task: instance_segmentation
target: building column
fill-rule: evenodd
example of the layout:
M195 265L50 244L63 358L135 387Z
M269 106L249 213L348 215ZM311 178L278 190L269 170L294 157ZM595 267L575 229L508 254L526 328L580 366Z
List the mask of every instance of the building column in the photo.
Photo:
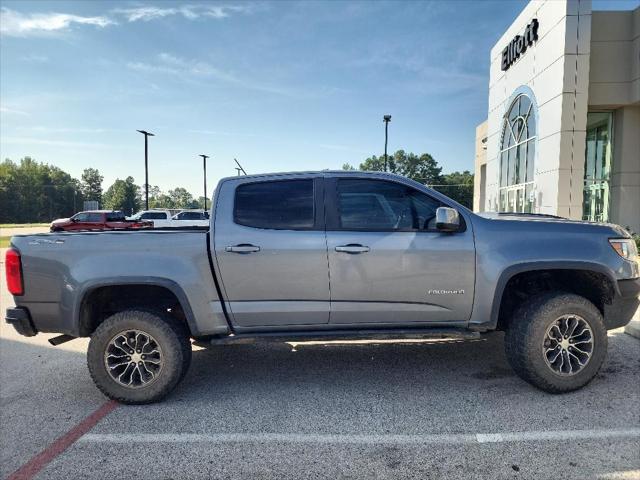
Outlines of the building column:
M610 179L610 205L609 209L611 222L629 228L636 233L640 233L640 107L634 106L629 106L615 110L613 118L613 150L612 169Z

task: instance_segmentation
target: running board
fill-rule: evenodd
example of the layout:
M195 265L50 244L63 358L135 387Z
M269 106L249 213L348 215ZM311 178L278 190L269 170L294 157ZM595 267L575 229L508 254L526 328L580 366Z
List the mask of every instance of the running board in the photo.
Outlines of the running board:
M195 345L203 347L222 345L264 343L270 342L277 343L292 343L332 341L358 341L366 340L370 341L383 340L405 340L446 339L471 340L481 338L481 333L464 329L444 328L430 328L428 329L355 330L302 331L286 332L279 331L242 333L204 338L194 341Z

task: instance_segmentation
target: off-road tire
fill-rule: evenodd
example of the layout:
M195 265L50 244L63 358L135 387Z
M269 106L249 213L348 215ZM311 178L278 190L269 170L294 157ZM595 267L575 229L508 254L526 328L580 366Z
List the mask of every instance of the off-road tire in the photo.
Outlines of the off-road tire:
M514 371L524 380L540 389L550 393L562 393L576 390L588 384L598 372L606 356L607 348L607 332L600 311L589 301L583 297L568 293L557 292L542 294L531 298L515 311L507 326L505 338L505 349L507 358ZM550 325L564 315L578 315L587 323L593 334L593 349L589 360L582 369L571 375L562 375L556 372L547 364L543 352L544 337Z
M144 404L156 402L168 395L177 385L187 372L191 359L191 346L188 329L185 325L164 312L141 309L132 309L119 312L104 320L91 335L87 356L88 367L92 378L97 387L108 397L126 404ZM151 335L159 345L162 352L162 368L153 382L135 389L123 386L111 377L105 364L105 353L112 339L120 333L127 330L138 330Z

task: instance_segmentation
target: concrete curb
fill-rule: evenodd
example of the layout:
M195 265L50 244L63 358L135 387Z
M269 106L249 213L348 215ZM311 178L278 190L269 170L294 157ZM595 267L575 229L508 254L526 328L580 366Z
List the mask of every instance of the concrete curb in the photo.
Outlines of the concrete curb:
M626 333L636 338L640 339L640 319L633 319L625 328L625 333Z

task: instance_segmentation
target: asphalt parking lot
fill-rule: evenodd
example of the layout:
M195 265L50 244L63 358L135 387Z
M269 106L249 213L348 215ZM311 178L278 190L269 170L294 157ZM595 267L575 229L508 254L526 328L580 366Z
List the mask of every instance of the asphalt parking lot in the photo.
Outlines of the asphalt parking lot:
M195 352L190 372L174 394L160 404L134 407L109 403L91 383L85 362L86 340L78 340L53 348L42 334L30 339L18 335L4 323L0 329L0 475L4 478L137 478L149 479L192 478L640 478L640 341L618 330L610 332L609 358L597 378L583 390L559 396L548 395L522 382L507 366L500 334L473 342L399 343L382 344L229 346ZM2 309L13 303L2 284Z

